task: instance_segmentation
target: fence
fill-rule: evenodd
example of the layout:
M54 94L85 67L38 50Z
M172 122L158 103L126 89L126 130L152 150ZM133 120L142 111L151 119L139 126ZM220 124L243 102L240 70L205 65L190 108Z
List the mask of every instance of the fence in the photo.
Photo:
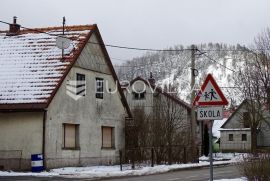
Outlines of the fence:
M156 163L157 165L162 164L169 164L180 163L195 162L199 161L195 159L194 160L194 155L192 155L191 147L185 147L181 145L175 145L171 146L165 146L149 147L127 148L125 151L125 162L131 164L133 169L137 166L137 167L144 166L150 166L151 164L152 168ZM198 154L198 152L196 149L196 153ZM197 158L198 156L197 154L195 157Z
M17 170L21 170L22 166L22 150L0 150L0 170L10 170L8 169Z

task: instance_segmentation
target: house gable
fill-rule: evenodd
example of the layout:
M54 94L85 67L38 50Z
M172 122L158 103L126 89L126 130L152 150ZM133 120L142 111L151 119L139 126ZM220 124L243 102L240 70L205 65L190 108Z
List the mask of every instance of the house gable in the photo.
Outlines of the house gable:
M245 105L246 107L246 100L244 100L233 113L221 127L221 129L240 129L245 128L243 122L244 122L243 119L243 113L248 111L246 110Z
M101 46L100 47L101 42L98 40L96 32L93 32L91 36L83 50L80 55L74 66L79 67L97 72L108 74L112 75L111 71L106 61L106 59Z

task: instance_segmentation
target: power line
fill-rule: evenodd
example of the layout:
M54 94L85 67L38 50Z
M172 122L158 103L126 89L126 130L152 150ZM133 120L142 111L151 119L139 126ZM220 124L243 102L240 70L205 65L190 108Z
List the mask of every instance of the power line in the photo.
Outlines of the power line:
M191 48L181 49L161 49L147 48L133 47L118 45L109 44L105 44L94 42L88 42L86 43L102 45L107 47L123 49L131 50L142 51L146 51L163 52L178 52L189 51L193 50ZM64 37L60 35L48 33L43 31L41 31L37 29L30 28L22 26L20 27L27 30L29 30L34 31L40 33L46 34L52 36L67 38L68 39L67 37ZM236 51L249 52L252 50L248 49L238 50L234 50L216 49L203 49L199 51L205 52L203 51ZM1 23L9 25L11 25L13 24L3 21L0 20L0 24ZM266 50L270 50L270 49L251 49L254 51L256 50L261 51Z
M198 50L201 54L202 52L202 55L206 57L212 61L213 61L223 67L235 73L237 72L237 71L227 67L224 65L220 63L208 55L207 55L201 51L197 49L197 52Z
M86 43L101 45L113 48L125 49L132 50L143 51L147 51L164 52L174 52L190 50L192 49L161 49L145 48L132 47L116 45L109 44L105 44L94 42L88 42ZM52 36L67 38L68 39L67 37L64 37L60 35L54 34L49 33L35 29L22 26L21 27L21 28L33 31L40 33L42 33ZM3 21L0 20L0 23L3 23L8 25L12 25L13 24Z

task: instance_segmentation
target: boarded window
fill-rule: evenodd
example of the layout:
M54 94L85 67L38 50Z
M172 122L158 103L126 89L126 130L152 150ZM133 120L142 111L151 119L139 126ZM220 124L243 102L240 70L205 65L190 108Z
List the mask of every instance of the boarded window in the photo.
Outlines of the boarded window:
M103 99L104 89L104 80L101 78L96 78L96 98L101 99Z
M242 134L242 141L247 141L247 134Z
M77 73L76 76L76 95L86 96L85 95L85 89L86 85L85 80L85 76L86 75L82 74Z
M233 141L233 134L229 134L229 141Z
M102 130L102 148L114 148L114 128L112 127L104 127L103 125Z
M68 148L73 149L78 148L78 133L79 125L73 124L63 124L63 146L64 148Z
M243 112L243 120L244 128L249 128L250 126L250 114L247 112Z

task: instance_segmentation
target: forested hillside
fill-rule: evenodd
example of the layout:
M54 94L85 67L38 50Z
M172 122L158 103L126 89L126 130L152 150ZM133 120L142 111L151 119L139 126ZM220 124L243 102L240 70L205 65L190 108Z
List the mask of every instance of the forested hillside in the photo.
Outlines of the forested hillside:
M179 97L189 102L190 91L191 63L191 54L190 47L186 47L179 45L169 48L169 49L178 51L171 51L149 52L142 56L133 59L121 65L116 65L116 70L120 80L131 80L136 77L140 76L146 79L148 78L151 72L159 85L162 86L169 83L176 84L179 88ZM239 45L231 45L216 43L209 43L207 44L196 45L199 51L196 52L195 68L197 69L199 74L196 78L196 87L199 88L207 73L212 73L214 76L218 84L226 95L229 101L233 101L233 103L241 101L241 96L239 91L236 87L236 83L234 79L236 75L235 71L237 72L241 67L249 54L247 48ZM200 53L204 51L204 55Z

